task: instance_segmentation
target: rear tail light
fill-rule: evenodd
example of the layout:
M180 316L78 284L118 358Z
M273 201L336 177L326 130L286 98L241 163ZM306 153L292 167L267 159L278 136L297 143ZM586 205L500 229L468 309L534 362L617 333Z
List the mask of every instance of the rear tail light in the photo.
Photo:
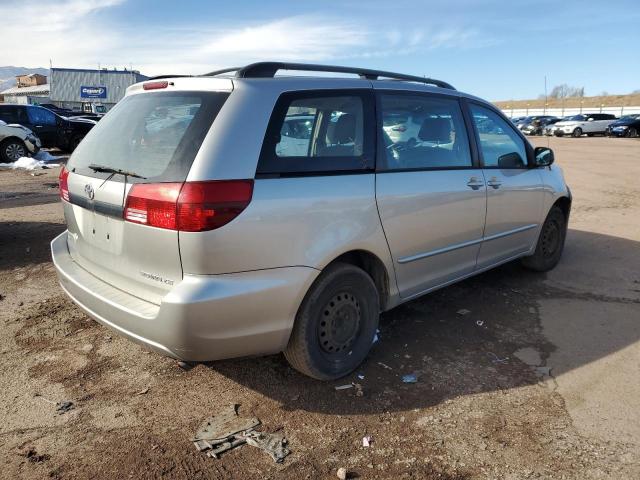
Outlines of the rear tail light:
M68 182L69 171L63 166L59 175L59 188L60 198L66 201L69 201L69 197Z
M123 218L127 221L167 229L194 232L216 229L228 223L240 214L250 203L253 191L253 180L231 180L223 181L145 184L134 184L127 197Z

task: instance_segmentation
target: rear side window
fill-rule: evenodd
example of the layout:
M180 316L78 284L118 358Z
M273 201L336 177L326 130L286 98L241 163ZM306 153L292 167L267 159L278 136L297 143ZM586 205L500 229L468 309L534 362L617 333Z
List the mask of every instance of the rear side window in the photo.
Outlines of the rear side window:
M381 136L384 143L385 163L381 168L388 170L423 169L438 169L471 167L472 163L468 138L461 108L457 99L422 95L382 94L381 99L382 131Z
M526 148L524 142L508 123L502 119L498 114L487 108L471 103L470 107L473 119L478 133L483 161L484 167L517 168L525 168L527 160Z
M36 125L56 125L56 118L54 114L50 111L46 109L38 107L29 107L27 111L29 119L31 124Z
M0 118L8 124L16 123L20 124L27 123L26 113L24 107L14 106L0 106Z
M116 105L87 135L72 155L68 168L79 173L102 178L110 174L95 173L88 167L92 164L131 172L145 178L128 178L127 182L165 182L184 181L195 157L213 121L227 98L229 93L215 92L156 92L128 96ZM123 182L123 177L116 175L111 179Z
M267 129L258 167L257 173L280 174L320 173L338 171L364 170L373 168L373 109L370 92L354 91L332 91L310 92L285 93L278 100Z

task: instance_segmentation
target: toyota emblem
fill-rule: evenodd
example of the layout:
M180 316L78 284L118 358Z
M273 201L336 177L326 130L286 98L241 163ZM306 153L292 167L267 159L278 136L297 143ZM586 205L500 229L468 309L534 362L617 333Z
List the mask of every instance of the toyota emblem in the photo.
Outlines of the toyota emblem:
M90 200L93 200L94 198L94 190L92 185L90 184L86 184L84 188L85 193Z

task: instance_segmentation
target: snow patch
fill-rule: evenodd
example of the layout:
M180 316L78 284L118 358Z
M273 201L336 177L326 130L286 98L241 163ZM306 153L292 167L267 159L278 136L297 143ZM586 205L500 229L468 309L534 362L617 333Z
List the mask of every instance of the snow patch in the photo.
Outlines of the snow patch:
M22 157L12 163L0 163L0 168L22 169L31 170L47 168L60 167L60 163L50 163L59 159L59 157L52 156L49 152L41 151L32 157Z

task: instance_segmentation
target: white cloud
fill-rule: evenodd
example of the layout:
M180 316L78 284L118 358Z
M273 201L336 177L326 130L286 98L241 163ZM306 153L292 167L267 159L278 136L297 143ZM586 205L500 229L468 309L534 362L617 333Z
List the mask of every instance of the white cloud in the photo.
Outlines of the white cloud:
M104 67L124 67L130 64L147 74L174 73L203 73L217 68L240 65L260 60L309 61L331 61L404 55L432 49L471 47L477 40L477 32L470 30L440 28L400 29L370 26L334 16L305 15L264 22L198 26L198 22L192 21L189 27L146 25L143 18L133 24L115 23L107 13L127 0L50 0L46 2L30 0L10 0L0 5L0 18L20 17L20 21L5 23L0 31L0 65L47 66L51 58L54 66L95 68L100 64Z

